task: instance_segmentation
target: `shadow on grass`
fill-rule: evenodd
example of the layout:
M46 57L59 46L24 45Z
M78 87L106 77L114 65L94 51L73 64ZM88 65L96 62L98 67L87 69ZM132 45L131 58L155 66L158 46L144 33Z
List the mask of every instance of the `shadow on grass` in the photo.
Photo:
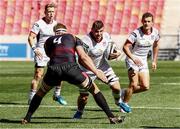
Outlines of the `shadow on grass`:
M4 119L0 119L0 123L21 123L21 120L14 120Z
M79 121L77 120L90 119L94 119L92 120L99 119L104 119L108 118L104 116L105 117L101 116L103 117L90 117L86 118L88 117L84 117L81 119L74 119L71 117L32 117L32 119L65 119L68 120L66 119L72 120Z
M93 108L95 109L85 108L85 112L86 111L92 112L90 111L95 112L103 112L103 110L99 109L97 109ZM116 109L111 109L112 112L119 112L118 107L116 111ZM73 111L77 111L77 109L70 109Z
M32 117L32 119L71 119L73 118L67 117Z
M27 103L21 103L9 102L0 102L0 104L5 105L11 104L12 105L27 105Z
M46 123L50 124L53 123L69 123L67 124L72 123L85 123L85 122L77 120L69 121L62 121L58 120L60 121L46 121L48 122L42 121L43 122L38 121L34 122L36 121L32 121L28 124L40 124L43 123L41 124ZM21 120L16 120L4 119L0 119L0 123L6 123L10 124L8 123L15 124L21 124ZM45 117L45 119L46 119L46 118Z

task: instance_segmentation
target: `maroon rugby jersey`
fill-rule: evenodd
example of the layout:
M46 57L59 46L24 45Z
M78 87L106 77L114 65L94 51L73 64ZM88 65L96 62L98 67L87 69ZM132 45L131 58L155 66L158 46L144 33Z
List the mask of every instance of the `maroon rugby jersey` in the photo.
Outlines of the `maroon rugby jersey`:
M81 45L82 47L82 42L79 38L75 37L71 34L62 34L64 35L59 35L53 36L47 39L44 46L45 50L46 53L49 58L50 56L50 61L49 63L50 65L55 64L59 64L67 62L76 62L75 51L75 49L77 45Z

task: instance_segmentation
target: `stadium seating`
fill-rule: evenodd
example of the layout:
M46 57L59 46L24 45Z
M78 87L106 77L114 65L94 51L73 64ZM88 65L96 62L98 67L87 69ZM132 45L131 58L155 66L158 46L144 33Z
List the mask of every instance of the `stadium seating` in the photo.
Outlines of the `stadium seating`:
M162 17L164 6L164 0L41 0L43 1L35 0L11 0L5 1L7 0L0 0L0 9L1 7L0 16L1 19L0 24L0 35L9 35L24 34L28 34L29 31L33 23L40 18L44 16L44 7L47 3L51 2L55 2L57 5L57 9L56 20L62 23L66 24L69 31L75 34L84 34L90 30L92 22L97 19L104 21L105 25L105 30L112 34L118 35L119 34L123 35L127 34L133 30L141 24L141 17L143 13L149 11L154 15L155 19L155 25L159 30L161 27Z

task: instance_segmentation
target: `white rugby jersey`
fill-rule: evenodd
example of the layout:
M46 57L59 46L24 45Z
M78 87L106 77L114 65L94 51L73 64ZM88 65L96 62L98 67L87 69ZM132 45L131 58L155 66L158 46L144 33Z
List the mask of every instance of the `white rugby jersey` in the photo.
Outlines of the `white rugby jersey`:
M104 32L103 34L103 38L101 42L98 43L93 40L90 36L90 34L85 35L81 40L88 46L87 51L88 55L90 56L94 63L97 68L98 68L105 63L107 63L107 61L104 56L105 56L105 53L108 46L109 42L112 42L112 40L110 36L107 32Z
M132 47L131 50L132 54L138 56L143 57L147 57L149 50L151 50L152 46L154 42L159 40L160 38L160 36L158 30L156 28L152 28L152 33L148 35L143 33L142 30L142 28L140 27L138 28L131 33L128 38L128 40L132 43Z
M48 37L49 38L51 36L53 36L55 34L53 30L53 28L57 23L54 19L53 22L51 24L47 24L43 19L38 20L37 23L36 21L32 27L31 32L35 33L36 35L37 33L37 40L36 47L39 47L44 48L44 44Z

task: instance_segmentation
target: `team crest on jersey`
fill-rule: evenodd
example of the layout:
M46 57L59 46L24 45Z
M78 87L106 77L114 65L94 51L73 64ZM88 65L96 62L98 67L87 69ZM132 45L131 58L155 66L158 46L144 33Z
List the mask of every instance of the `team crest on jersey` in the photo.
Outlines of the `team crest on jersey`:
M151 35L151 40L154 40L155 36L153 35Z
M39 27L39 25L37 23L33 24L37 27Z

